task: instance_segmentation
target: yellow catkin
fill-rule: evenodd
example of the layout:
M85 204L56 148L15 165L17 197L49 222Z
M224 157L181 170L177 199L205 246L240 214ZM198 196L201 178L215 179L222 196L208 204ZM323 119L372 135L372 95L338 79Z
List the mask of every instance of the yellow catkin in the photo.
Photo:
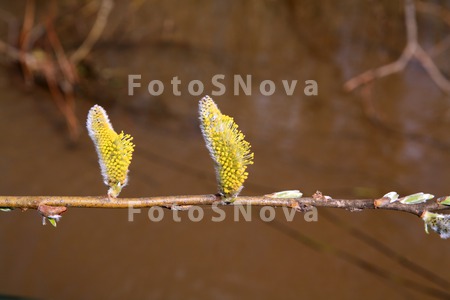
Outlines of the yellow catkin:
M238 125L234 122L233 118L222 114L215 103L209 96L206 96L199 101L199 112L201 124L201 130L210 154L215 163L216 176L218 181L219 191L225 198L235 198L243 188L243 184L249 174L246 171L248 165L253 164L254 155L250 150L251 146L248 142L244 140L244 134L238 129Z
M105 184L109 186L108 195L114 198L118 196L122 188L127 184L128 178L128 169L132 159L132 154L134 150L134 145L131 136L122 132L118 134L115 132L104 109L100 105L95 105L90 109L87 120L87 128L90 136L95 145L99 160L101 171Z

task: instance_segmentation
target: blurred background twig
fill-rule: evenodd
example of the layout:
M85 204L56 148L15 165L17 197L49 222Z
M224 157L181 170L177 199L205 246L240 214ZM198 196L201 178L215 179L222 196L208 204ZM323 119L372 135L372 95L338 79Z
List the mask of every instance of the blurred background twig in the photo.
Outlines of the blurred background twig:
M8 45L5 41L0 41L0 50L11 58L20 64L25 81L29 86L42 77L45 81L56 106L66 121L70 139L74 143L78 140L80 133L80 126L75 110L75 91L79 83L79 64L84 60L100 37L107 23L109 15L114 4L113 0L102 0L92 29L81 45L68 57L55 29L55 20L58 15L58 3L54 1L50 2L45 22L35 24L35 0L27 0L22 27L18 37L11 40L17 40L17 45ZM41 46L48 41L49 47Z
M412 58L416 58L421 64L438 87L443 91L450 94L450 81L444 77L429 55L419 44L417 39L418 33L415 4L413 0L405 0L405 21L407 37L407 44L400 58L394 62L377 68L369 70L357 76L350 79L344 84L344 88L348 91L352 91L359 86L367 83L377 78L384 77L403 70L407 64ZM422 9L429 8L431 7L429 6L421 4Z

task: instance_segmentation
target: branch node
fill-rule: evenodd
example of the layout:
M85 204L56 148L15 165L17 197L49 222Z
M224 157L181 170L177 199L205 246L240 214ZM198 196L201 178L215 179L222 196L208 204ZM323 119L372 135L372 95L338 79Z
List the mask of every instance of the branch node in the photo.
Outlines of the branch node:
M37 209L40 214L45 217L51 217L56 215L60 215L65 212L67 211L67 207L63 206L51 206L43 204L39 204L38 208Z
M375 199L374 202L374 207L376 208L380 208L385 207L390 204L391 200L390 199L386 197L381 197L383 198Z
M301 202L300 200L294 200L294 204L291 207L297 211L295 212L305 212L310 211L312 206Z
M312 196L313 199L316 200L327 201L332 200L332 197L325 195L322 194L322 192L317 190Z

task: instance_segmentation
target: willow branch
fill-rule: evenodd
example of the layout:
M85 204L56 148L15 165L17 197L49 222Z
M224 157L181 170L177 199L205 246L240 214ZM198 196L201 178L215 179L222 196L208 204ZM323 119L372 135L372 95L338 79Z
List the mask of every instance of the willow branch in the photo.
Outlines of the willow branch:
M330 199L322 198L320 199L307 197L297 198L274 198L269 195L257 196L244 196L236 197L234 202L230 203L223 201L220 196L211 194L205 195L168 196L154 197L130 198L119 198L111 199L106 196L88 196L84 197L72 196L0 196L0 207L5 207L27 209L38 209L40 205L60 207L97 208L139 208L162 207L172 209L178 209L195 205L199 206L218 205L244 205L261 206L284 207L296 209L298 211L307 211L312 207L324 207L345 209L351 211L358 211L366 209L377 209L401 211L419 216L425 211L437 211L450 209L448 206L439 204L440 199L435 199L419 204L404 204L400 202L390 203L389 198L371 199Z

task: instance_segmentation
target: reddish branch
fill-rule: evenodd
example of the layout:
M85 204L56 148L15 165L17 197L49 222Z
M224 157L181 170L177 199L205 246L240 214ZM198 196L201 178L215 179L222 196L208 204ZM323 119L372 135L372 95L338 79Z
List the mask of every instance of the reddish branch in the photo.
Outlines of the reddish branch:
M244 205L261 206L284 207L292 208L298 211L307 211L312 207L322 207L339 208L354 211L358 211L366 209L378 209L402 211L419 216L425 211L436 211L450 209L449 207L439 204L440 199L433 199L421 204L405 204L398 202L390 203L390 200L386 198L374 199L338 199L314 197L292 198L288 199L280 198L274 198L269 195L257 196L243 196L237 197L235 201L231 203L226 203L217 195L211 194L207 195L168 196L154 197L132 198L124 198L110 199L105 196L89 196L85 197L69 196L0 196L0 207L6 207L26 209L37 209L41 205L51 206L89 208L127 208L131 207L138 208L160 207L176 209L188 206L197 205Z
M417 38L417 26L415 6L413 0L405 0L405 19L407 35L407 44L403 51L402 55L395 62L373 69L371 69L357 76L352 78L345 83L344 87L347 91L351 91L363 84L365 84L377 78L388 76L388 75L402 71L410 60L414 58L418 60L419 62L428 73L431 78L441 90L447 93L450 93L450 81L444 77L438 68L434 63L431 58L419 44Z

